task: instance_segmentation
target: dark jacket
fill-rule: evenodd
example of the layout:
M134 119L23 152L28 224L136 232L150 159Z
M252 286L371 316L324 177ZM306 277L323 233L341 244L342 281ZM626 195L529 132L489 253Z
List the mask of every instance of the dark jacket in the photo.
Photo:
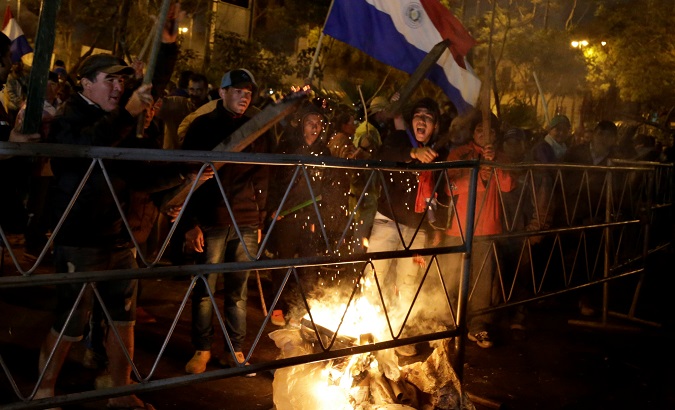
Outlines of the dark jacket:
M378 212L389 218L409 227L417 228L424 214L415 212L415 207L418 190L418 173L412 172L383 172L383 173L390 201L388 200L383 187L379 195ZM386 139L376 156L377 159L405 163L419 163L419 161L411 159L410 154L413 144L406 130L397 130ZM445 159L448 152L446 147L435 149L439 154L437 160ZM423 229L432 228L428 223L429 218L425 218ZM434 172L433 180L435 184L436 179L441 172ZM441 185L437 194L444 195ZM435 143L433 137L429 144Z
M296 178L292 179L297 167L285 166L274 169L277 176L275 184L271 188L269 206L268 208L270 212L276 211L289 185L293 186L280 213L288 212L288 214L310 212L315 215L314 207L310 204L292 212L293 209L303 204L308 204L312 197L303 172L300 172ZM292 154L310 156L332 156L323 138L319 138L311 145L306 144L301 134L301 130L294 130L289 138L281 142L276 151L280 154ZM308 167L307 171L309 175L314 196L322 195L323 191L324 180L327 176L327 169L319 167ZM320 202L328 200L330 198L323 198Z
M218 173L238 226L255 225L261 227L265 216L269 175L269 167L253 164L223 164ZM211 150L224 141L235 131L250 119L245 116L235 117L225 109L222 103L218 103L212 111L193 119L187 131L182 149L189 150ZM219 188L215 179L209 179L195 193L186 210L186 222L206 227L225 227L233 224ZM269 136L265 134L246 147L242 152L257 153L269 152Z
M128 241L128 236L124 232L121 218L100 167L96 166L55 239L55 245L82 246L110 246ZM51 142L68 144L102 146L116 146L134 129L135 119L125 110L121 109L108 113L97 106L90 104L79 94L75 94L64 104L62 112L53 120L49 138ZM51 163L55 179L55 190L52 197L52 208L54 217L57 221L64 213L79 184L91 163L91 159L53 158ZM115 191L121 195L120 199L124 202L127 188L125 167L111 161L105 161Z

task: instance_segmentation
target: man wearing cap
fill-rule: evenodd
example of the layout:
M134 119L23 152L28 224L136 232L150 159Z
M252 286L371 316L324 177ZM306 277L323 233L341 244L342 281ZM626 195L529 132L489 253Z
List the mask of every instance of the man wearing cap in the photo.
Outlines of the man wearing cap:
M262 225L268 189L268 167L252 164L226 164L217 172L225 190L225 194L234 214L232 218L215 179L207 182L196 191L185 211L183 220L185 224L185 250L203 254L206 263L211 264L254 260L258 247L258 232ZM236 130L249 120L247 112L257 90L257 85L253 76L248 70L241 68L227 72L222 78L219 93L221 99L207 104L198 111L203 113L187 118L181 126L188 126L182 150L211 150L224 141ZM213 307L206 285L214 293L219 274L213 273L197 279L192 296L192 342L196 352L185 368L186 372L195 374L204 372L210 359L214 332L212 321ZM242 351L246 330L247 283L249 271L226 273L223 277L225 293L224 304L226 327L234 352L226 352L221 364L234 365L233 356L240 363L245 363L245 358ZM270 144L265 133L243 150L253 153L269 152ZM241 241L236 231L235 223L241 233Z
M532 157L534 162L541 163L552 163L561 162L567 150L567 143L570 137L571 124L568 118L563 115L557 115L552 118L549 127L549 131L543 140L533 146L532 151Z
M134 138L136 117L153 103L149 85L144 85L135 90L124 106L119 108L124 88L125 76L134 74L134 69L112 55L98 54L85 59L77 72L82 91L71 96L52 123L49 140L58 143L92 146L116 146L127 137ZM102 170L95 166L54 240L54 263L57 272L79 272L137 268L132 247ZM68 321L69 313L81 289L82 284L68 284L57 287L58 304L55 312L56 320L40 351L39 369L45 372L35 398L53 397L56 380L72 343L81 340L95 299L92 287L87 286L77 307ZM109 330L105 344L109 361L109 370L114 387L130 384L131 365L126 358L125 349L133 359L135 311L137 284L136 279L99 282L96 286L121 339L123 346L118 343L115 333ZM60 218L68 207L91 163L89 159L54 158L51 163L56 183L51 205L55 218ZM143 179L144 175L131 174L128 166L110 161L105 167L117 195L123 202L131 181ZM133 395L108 399L108 408L152 408ZM57 344L60 331L64 333L62 340Z
M567 150L567 143L571 135L570 133L571 127L569 119L563 115L556 115L551 120L548 133L544 138L533 146L531 150L532 161L536 163L550 164L562 162ZM555 201L551 201L551 196L555 174L549 170L541 169L536 169L533 175L535 180L536 196L536 207L533 207L534 211L526 230L533 231L550 228L553 219L555 208ZM538 242L542 237L534 237L534 242Z

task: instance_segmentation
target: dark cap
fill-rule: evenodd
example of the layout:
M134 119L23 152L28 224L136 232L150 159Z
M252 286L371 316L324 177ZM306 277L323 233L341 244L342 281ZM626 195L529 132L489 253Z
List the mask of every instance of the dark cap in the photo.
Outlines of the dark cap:
M136 71L122 60L110 54L96 54L86 58L79 67L77 75L79 79L95 76L99 71L107 74L123 74L132 75Z
M510 128L504 135L503 140L505 141L509 139L514 139L523 140L523 142L526 138L526 136L523 130L519 128Z
M559 125L566 125L567 127L571 127L571 125L570 121L567 116L563 115L555 115L551 120L549 125L549 129L553 129Z
M232 87L239 88L248 85L252 87L254 94L257 89L257 84L252 74L248 70L241 68L227 72L223 75L221 82L221 88Z

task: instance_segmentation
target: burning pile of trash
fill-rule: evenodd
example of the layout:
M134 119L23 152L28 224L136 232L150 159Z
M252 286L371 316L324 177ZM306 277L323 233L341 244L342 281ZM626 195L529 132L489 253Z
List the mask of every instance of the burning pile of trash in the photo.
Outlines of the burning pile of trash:
M394 348L279 369L275 373L273 385L273 400L277 410L327 410L460 409L475 409L465 394L460 401L461 386L451 365L449 354L449 339L431 342L433 351L425 360L400 367ZM373 319L383 316L362 297L353 302L354 309L345 310L346 306L311 303L311 316L307 315L302 320L300 327L281 329L269 334L281 352L279 358L287 358L322 352L321 344L317 337L317 332L325 348L334 340L331 350L362 345L385 340L384 326L378 327L378 320Z

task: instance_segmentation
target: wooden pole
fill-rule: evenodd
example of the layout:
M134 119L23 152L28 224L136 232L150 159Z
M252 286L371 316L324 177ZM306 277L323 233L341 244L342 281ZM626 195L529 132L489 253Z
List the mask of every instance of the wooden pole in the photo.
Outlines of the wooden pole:
M263 134L287 115L296 110L306 95L306 93L301 92L297 95L283 100L276 104L267 106L220 143L212 151L229 152L240 152L248 145ZM193 181L186 181L183 185L172 191L162 205L162 210L166 210L172 207L182 205L190 191ZM214 168L219 169L224 163L216 163ZM197 181L196 189L206 181Z
M41 7L36 38L33 65L30 73L26 107L24 120L21 132L27 134L37 133L40 129L44 99L54 44L55 33L56 17L60 4L60 0L43 0Z
M429 52L411 75L408 80L399 91L400 97L397 101L393 102L387 110L390 113L395 113L400 112L403 106L408 100L426 76L430 70L436 63L443 53L447 50L450 42L447 38L434 46Z
M163 0L158 19L156 23L156 28L149 58L143 80L143 85L151 84L154 74L158 55L162 39L162 35L166 21L170 6L172 0ZM145 116L145 111L139 115L137 125L137 136L141 138L144 130Z

